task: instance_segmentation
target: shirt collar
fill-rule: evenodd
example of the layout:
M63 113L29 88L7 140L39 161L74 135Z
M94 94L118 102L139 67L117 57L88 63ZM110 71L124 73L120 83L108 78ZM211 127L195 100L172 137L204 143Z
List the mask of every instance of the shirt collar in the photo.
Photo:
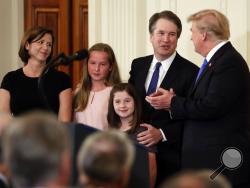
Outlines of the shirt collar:
M169 68L169 67L173 61L176 56L176 50L170 57L162 61L158 61L156 57L155 58L155 54L153 58L152 65L151 67L154 69L157 62L161 62L162 66L162 67L164 70L168 70Z
M206 59L208 62L209 62L213 55L224 45L229 41L223 41L221 42L215 46L215 47L211 49L209 53L207 54Z

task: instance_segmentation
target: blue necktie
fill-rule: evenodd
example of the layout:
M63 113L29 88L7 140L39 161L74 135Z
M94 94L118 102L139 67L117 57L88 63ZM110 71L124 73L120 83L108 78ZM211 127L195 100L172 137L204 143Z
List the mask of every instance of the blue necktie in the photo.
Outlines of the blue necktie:
M196 78L196 83L197 81L205 68L207 64L208 63L206 59L204 59L203 63L200 69Z
M148 89L146 94L149 95L155 92L156 91L159 75L159 71L161 64L160 62L157 62L155 68L155 69L152 76Z

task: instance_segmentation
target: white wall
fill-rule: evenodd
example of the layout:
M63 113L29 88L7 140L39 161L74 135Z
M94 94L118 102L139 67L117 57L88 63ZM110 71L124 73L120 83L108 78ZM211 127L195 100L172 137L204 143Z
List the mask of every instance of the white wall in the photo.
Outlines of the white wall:
M15 69L21 65L18 55L19 45L23 31L23 0L0 0L0 21L1 25L0 34L0 58L1 56L0 62L1 66L0 71L0 80L1 82L2 78L6 73L7 72Z
M121 71L121 75L123 79L127 79L128 74L127 71L133 58L139 55L144 55L147 50L147 47L145 43L147 35L147 32L144 31L147 26L147 20L145 19L146 15L146 7L145 0L89 0L89 47L98 42L102 42L107 43L114 49L119 65Z
M89 46L90 46L97 42L105 42L111 45L113 48L117 57L123 80L127 80L129 75L130 66L132 59L152 53L153 50L149 41L148 26L148 20L153 13L166 9L171 10L179 16L183 24L183 31L178 43L177 51L182 55L198 65L200 65L202 57L194 52L192 42L190 39L190 26L186 21L187 17L191 14L202 9L207 9L209 8L216 9L224 13L228 18L230 22L231 36L230 40L236 48L248 62L250 68L250 13L246 10L250 10L250 2L247 0L194 0L126 0L89 0Z
M187 16L199 10L207 8L212 8L220 10L229 17L231 32L231 40L234 45L247 61L250 68L250 10L250 1L246 0L187 0L99 0L89 0L89 47L97 42L105 42L110 44L113 48L117 57L123 80L127 80L131 62L134 58L152 53L152 48L149 41L148 26L148 20L153 13L166 9L172 10L181 18L183 25L183 31L177 49L180 54L189 59L200 66L201 57L193 51L193 45L190 39L190 26L186 21ZM0 66L0 82L5 73L21 66L22 64L18 56L19 45L23 31L23 0L0 0L0 21L1 25L0 34Z

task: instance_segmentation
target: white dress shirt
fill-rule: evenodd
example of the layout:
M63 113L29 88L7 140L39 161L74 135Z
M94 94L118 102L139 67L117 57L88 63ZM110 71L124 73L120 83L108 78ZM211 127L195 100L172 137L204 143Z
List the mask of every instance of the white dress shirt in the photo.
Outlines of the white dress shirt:
M156 63L159 62L161 62L162 66L160 68L159 77L157 85L157 87L158 89L163 80L166 74L174 59L176 55L176 52L174 52L170 57L162 61L158 61L155 56L154 56L148 72L148 73L145 83L145 88L147 92L152 76L154 71L156 67Z
M145 83L145 88L147 92L152 76L154 71L156 67L156 63L159 62L161 62L162 66L160 67L159 78L157 84L157 88L159 88L163 80L167 73L167 72L173 61L176 56L176 52L174 52L170 57L162 61L158 61L155 56L154 56L148 72L148 74ZM162 141L167 141L166 137L162 129L159 129L163 137Z

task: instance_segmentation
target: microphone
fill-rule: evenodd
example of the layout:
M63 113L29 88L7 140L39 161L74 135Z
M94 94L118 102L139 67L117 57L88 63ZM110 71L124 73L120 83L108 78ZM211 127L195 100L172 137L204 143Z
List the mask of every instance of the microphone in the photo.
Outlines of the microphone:
M76 60L80 60L84 59L88 57L88 50L84 49L82 49L76 52L72 55L68 56L65 56L61 57L61 64L63 65L67 65L72 61Z
M60 65L69 65L70 62L74 60L79 60L84 59L88 57L88 50L84 49L81 49L70 56L66 56L63 52L61 53L49 62L46 65L38 79L38 88L40 93L42 97L42 99L45 105L48 109L51 109L51 107L49 106L47 98L44 92L43 79L44 75L47 73L50 68L53 68Z

